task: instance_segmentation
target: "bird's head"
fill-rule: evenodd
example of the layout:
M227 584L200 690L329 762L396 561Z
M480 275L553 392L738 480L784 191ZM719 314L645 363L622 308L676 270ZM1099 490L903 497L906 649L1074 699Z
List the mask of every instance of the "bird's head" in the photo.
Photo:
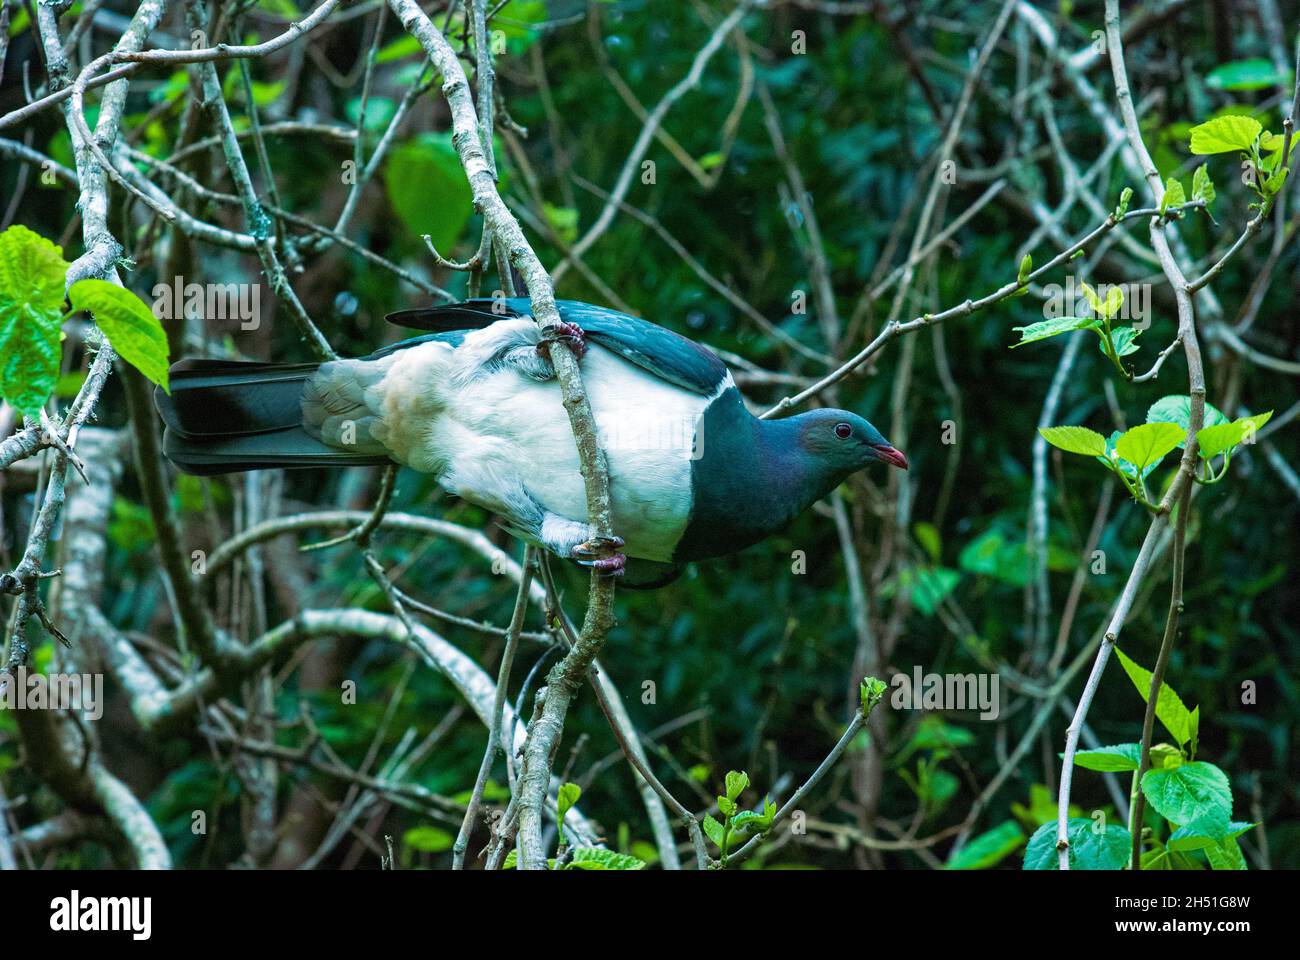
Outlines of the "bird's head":
M801 448L820 461L839 470L851 472L864 468L873 461L880 461L907 470L908 461L902 452L893 447L869 421L848 411L826 408L808 412L796 418L799 422L798 442Z

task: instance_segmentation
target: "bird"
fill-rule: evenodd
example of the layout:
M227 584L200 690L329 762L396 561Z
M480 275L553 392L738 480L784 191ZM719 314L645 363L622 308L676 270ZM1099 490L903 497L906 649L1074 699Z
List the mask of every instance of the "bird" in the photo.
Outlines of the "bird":
M867 419L843 409L819 408L780 419L762 419L750 413L725 363L707 347L650 321L581 301L557 300L561 324L549 337L534 320L528 298L500 296L398 311L386 319L405 328L430 331L357 358L311 363L270 363L205 359L183 359L169 371L170 393L157 389L154 401L164 423L164 454L180 471L201 476L260 469L396 463L433 476L446 491L498 514L513 536L630 586L657 587L673 582L687 563L739 552L774 534L854 473L877 461L906 470L909 462ZM589 522L580 460L549 352L555 340L565 340L577 357L608 469L614 539L601 539Z

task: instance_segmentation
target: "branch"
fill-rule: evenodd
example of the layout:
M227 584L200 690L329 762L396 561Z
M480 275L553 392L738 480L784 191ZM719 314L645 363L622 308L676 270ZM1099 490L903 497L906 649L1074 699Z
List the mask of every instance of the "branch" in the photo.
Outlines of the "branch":
M1079 736L1103 672L1137 588L1145 574L1154 544L1167 526L1172 505L1180 499L1194 476L1197 451L1196 433L1203 427L1206 389L1190 291L1186 279L1171 250L1162 218L1153 217L1149 226L1151 242L1175 296L1178 313L1178 332L1188 367L1190 403L1189 424L1182 457L1175 478L1161 500L1104 639L1066 735L1058 802L1058 827L1057 846L1060 870L1069 870L1068 811L1074 761ZM1127 140L1139 163L1155 202L1162 202L1165 187L1143 141L1128 82L1119 25L1118 0L1107 0L1105 22L1116 94ZM1181 550L1174 558L1176 568L1181 570Z
M554 337L561 323L551 279L496 189L494 166L485 151L469 84L454 50L414 0L388 0L406 30L415 37L444 79L443 92L451 112L454 145L471 187L474 205L509 264L520 271L529 292L533 315L546 337ZM520 778L520 868L545 870L546 858L541 843L542 809L550 776L550 761L560 736L569 701L576 692L614 622L613 605L614 581L592 571L589 598L580 641L548 677L549 691L542 717L535 718ZM597 540L613 545L608 468L598 443L595 423L574 354L565 345L550 351L578 450L585 483L588 519Z

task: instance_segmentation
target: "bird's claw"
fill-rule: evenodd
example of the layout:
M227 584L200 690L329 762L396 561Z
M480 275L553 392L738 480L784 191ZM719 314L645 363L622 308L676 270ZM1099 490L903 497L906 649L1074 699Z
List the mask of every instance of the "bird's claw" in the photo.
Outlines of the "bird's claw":
M555 330L553 335L542 340L537 346L537 352L550 361L550 345L553 341L560 340L567 342L576 359L581 360L587 350L587 345L585 341L585 333L579 325L570 322L562 321Z
M624 540L618 536L606 537L594 537L577 545L572 548L572 556L576 563L594 570L601 575L609 577L623 577L627 557L618 551L624 544Z

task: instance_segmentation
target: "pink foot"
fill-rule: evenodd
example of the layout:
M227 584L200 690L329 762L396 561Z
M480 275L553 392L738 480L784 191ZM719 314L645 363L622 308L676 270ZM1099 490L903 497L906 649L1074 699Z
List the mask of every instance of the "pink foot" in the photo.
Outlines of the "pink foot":
M599 574L609 577L623 577L627 559L625 555L616 551L624 545L622 538L613 537L608 539L595 538L576 545L572 550L572 556L578 564L596 570Z
M576 324L568 322L561 322L553 339L562 339L567 341L576 358L580 361L587 351L587 346L585 342L585 332ZM538 353L550 361L550 339L541 341L537 346Z

